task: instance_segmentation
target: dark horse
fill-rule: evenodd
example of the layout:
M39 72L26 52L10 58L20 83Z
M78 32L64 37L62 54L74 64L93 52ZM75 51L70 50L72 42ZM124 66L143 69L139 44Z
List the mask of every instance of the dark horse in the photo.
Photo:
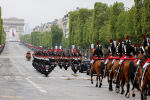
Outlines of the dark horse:
M97 83L96 81L96 87L98 87L98 79L99 81L99 89L102 85L103 73L103 68L104 64L102 60L96 60L93 64L91 68L91 84L93 84L93 78L92 80L93 74L96 74L96 79Z

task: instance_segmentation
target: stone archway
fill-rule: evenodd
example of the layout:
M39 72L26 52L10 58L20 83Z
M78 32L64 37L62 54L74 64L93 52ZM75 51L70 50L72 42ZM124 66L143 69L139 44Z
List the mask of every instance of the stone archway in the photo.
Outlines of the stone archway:
M18 41L20 37L21 34L24 34L24 19L10 18L6 19L3 19L3 22L4 30L6 33L6 41Z

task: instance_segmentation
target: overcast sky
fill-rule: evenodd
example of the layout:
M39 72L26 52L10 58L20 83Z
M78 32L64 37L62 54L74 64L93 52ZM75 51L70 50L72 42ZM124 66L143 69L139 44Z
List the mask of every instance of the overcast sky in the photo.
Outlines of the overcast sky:
M86 8L93 9L94 7L94 3L97 2L101 2L106 3L109 5L113 4L116 1L120 2L124 2L125 6L131 8L134 3L134 0L0 0L0 5L2 8L2 18L7 18L12 17L23 18L27 24L28 22L31 28L33 28L38 25L42 23L50 22L54 20L54 19L58 19L63 17L66 13L72 10L75 10L76 8L77 7L82 8Z

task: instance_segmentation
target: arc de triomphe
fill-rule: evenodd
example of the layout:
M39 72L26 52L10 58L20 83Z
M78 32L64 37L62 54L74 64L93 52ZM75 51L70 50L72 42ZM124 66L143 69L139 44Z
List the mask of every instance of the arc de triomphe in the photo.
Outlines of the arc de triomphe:
M24 19L10 18L6 19L3 19L3 24L4 30L6 33L6 41L18 41L21 34L24 34Z

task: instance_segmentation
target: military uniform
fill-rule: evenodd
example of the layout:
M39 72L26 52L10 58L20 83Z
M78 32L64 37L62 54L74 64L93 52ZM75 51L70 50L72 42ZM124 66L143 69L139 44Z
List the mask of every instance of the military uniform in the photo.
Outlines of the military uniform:
M103 56L102 47L101 48L98 41L97 43L97 47L93 54L93 57L97 56L98 58ZM91 62L93 65L94 60L93 58Z
M113 58L116 52L116 48L114 43L112 39L110 41L109 53L110 57L106 60L104 64L105 64L106 66L109 61L112 56ZM113 62L114 62L114 61L113 60Z
M144 42L142 49L144 53L144 56L145 54L148 59L149 61L150 55L150 41L148 40L150 40L148 36L146 35L143 36ZM150 63L148 60L144 65L143 67L144 69L147 68L148 65L149 67Z
M130 41L129 36L127 36L126 39L126 45L123 45L123 48L125 53L125 57L123 58L129 58L134 55L132 54L136 54L134 52L134 47L131 46L131 39ZM123 63L124 59L121 59L119 63L119 66Z

